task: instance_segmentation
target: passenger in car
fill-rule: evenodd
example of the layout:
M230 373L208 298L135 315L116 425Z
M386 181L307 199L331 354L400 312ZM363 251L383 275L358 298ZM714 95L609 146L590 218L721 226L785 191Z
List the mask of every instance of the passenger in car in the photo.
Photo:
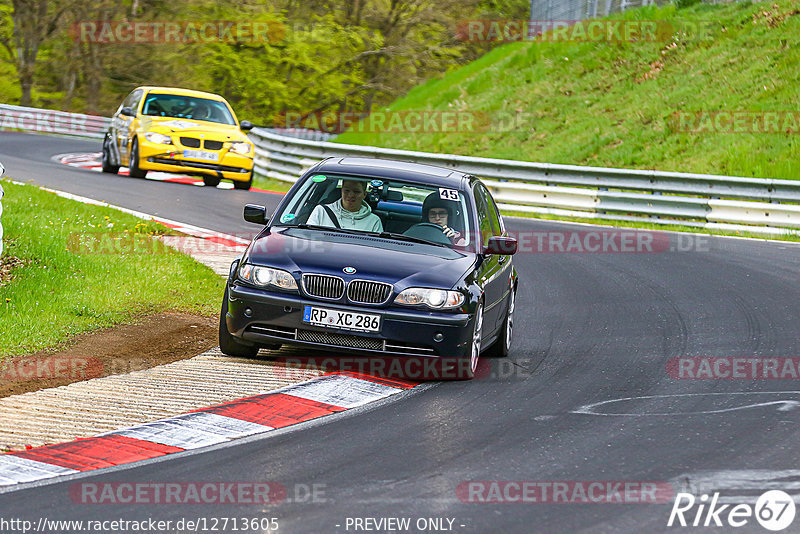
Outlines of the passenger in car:
M343 180L341 189L342 193L342 198L330 204L316 206L309 217L307 224L365 231L382 232L383 228L380 218L373 213L369 205L365 202L367 183L363 181L353 180Z

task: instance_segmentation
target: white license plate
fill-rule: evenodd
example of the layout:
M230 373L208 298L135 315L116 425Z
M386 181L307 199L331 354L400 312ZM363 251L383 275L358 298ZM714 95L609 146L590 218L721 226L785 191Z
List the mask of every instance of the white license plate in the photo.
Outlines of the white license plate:
M368 314L352 312L304 305L303 321L310 324L320 326L345 330L368 332L379 332L381 327L380 315Z
M219 154L215 152L196 150L185 149L183 152L183 157L185 158L200 159L210 161L218 161L219 157Z

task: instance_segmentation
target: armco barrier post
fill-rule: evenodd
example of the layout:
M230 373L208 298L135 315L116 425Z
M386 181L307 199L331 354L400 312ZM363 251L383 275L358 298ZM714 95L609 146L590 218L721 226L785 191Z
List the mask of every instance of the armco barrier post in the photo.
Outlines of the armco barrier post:
M3 235L2 220L2 199L4 192L1 183L0 185L0 256L2 256L3 248L2 239ZM1 179L5 172L4 166L0 162L0 177Z

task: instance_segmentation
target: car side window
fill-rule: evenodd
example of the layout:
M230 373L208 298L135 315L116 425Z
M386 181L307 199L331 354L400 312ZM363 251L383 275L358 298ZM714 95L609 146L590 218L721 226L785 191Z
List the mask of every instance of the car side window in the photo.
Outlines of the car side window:
M140 102L143 95L143 91L139 90L137 90L132 93L133 98L130 104L128 105L134 110L134 114L136 112Z
M132 101L135 93L137 91L133 91L128 95L126 97L120 105L116 112L116 115L120 113L123 107L128 107Z
M504 233L504 229L501 216L499 215L499 211L493 199L489 193L484 187L487 195L490 221L493 235L498 236L502 235Z
M490 236L495 235L493 227L490 206L492 202L485 187L482 183L477 182L474 188L474 194L478 218L479 228L482 240L483 246L487 245Z

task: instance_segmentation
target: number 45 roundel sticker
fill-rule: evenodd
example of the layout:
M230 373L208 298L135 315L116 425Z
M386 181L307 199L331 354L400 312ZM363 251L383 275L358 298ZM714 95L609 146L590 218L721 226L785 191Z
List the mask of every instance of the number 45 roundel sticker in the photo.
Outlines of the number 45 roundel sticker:
M458 191L454 189L439 188L439 193L440 199L454 201L459 201L459 196Z

